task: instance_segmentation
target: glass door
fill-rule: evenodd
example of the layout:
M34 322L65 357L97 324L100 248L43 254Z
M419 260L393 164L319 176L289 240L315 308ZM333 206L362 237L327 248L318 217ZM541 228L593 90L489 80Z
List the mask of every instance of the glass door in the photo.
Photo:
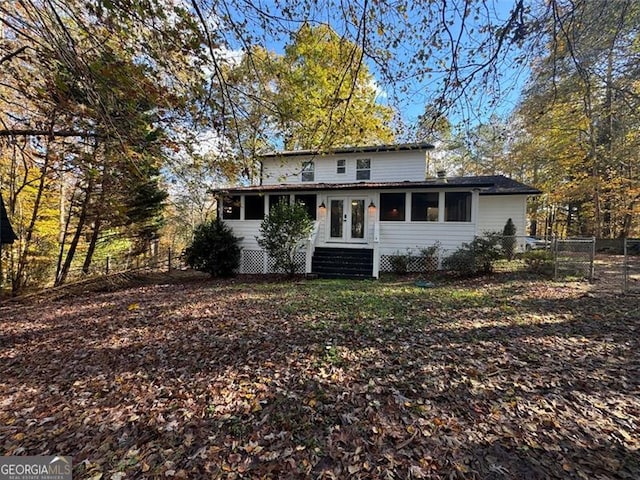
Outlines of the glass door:
M366 224L365 198L353 197L335 197L328 199L329 203L329 241L346 242L365 242Z
M330 207L330 240L344 240L344 224L346 221L346 214L344 210L344 199L330 199L329 203Z

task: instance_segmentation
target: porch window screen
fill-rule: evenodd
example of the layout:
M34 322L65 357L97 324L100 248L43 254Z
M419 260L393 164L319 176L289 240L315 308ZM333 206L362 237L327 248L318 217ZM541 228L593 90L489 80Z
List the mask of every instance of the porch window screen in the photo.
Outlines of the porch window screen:
M405 193L380 193L380 221L405 221Z
M427 193L421 193L417 192L412 194L412 200L411 221L438 221L439 193L435 192Z
M316 220L316 216L317 204L316 195L307 194L305 195L295 195L295 202L303 205L306 209L309 216L312 220Z
M269 195L269 211L274 206L281 201L285 201L288 205L290 201L289 195Z
M371 176L371 159L356 159L356 180L370 180Z
M260 195L245 195L245 220L262 220L264 217L264 196Z
M240 220L240 213L241 197L238 195L234 195L230 196L223 196L223 218L233 220Z
M303 163L301 174L301 181L304 182L310 182L314 181L314 174L315 168L314 163L313 161L309 161Z
M445 192L445 221L452 222L471 222L471 202L472 194L469 192Z

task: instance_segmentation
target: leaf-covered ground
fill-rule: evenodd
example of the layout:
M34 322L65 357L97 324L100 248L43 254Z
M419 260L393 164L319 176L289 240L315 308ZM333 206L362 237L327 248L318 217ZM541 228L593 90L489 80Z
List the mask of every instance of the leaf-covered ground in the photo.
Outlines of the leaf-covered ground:
M585 294L585 288L570 284L493 277L422 290L407 279L370 282L307 280L292 282L197 281L139 286L115 292L95 293L46 302L0 305L0 445L3 455L65 454L74 456L74 478L116 479L135 478L518 478L640 478L640 314L638 298Z

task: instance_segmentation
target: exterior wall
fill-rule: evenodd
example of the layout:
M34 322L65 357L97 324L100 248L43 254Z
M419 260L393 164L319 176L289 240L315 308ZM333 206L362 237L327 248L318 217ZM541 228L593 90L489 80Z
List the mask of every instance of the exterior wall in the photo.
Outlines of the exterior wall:
M492 196L479 196L477 191L472 194L471 222L444 222L444 190L439 192L440 204L438 221L411 221L411 193L426 190L406 190L405 221L379 221L380 191L366 190L334 191L317 193L317 216L318 228L314 246L334 246L356 248L374 248L380 257L407 253L407 248L418 254L420 248L428 247L440 242L442 258L459 247L462 243L471 241L475 235L488 230L501 230L508 217L512 218L518 229L518 233L523 232L526 219L526 195ZM366 207L372 202L377 208L366 208L365 240L349 243L333 242L328 237L329 211L329 201L331 197L364 198ZM269 264L269 260L258 245L256 238L259 234L260 220L224 220L233 229L236 236L242 237L243 259L242 273L267 273L273 271ZM241 218L244 218L244 198L241 204ZM378 224L378 242L375 238L376 224ZM469 191L462 189L447 189L447 191ZM294 194L314 193L301 191ZM319 208L323 202L327 208ZM265 209L269 203L265 199ZM381 270L386 270L381 263ZM394 190L383 190L390 193Z
M456 249L464 242L469 242L474 238L475 227L474 223L466 223L450 222L445 223L433 222L380 222L380 255L403 254L407 253L407 249L412 249L416 255L420 248L431 246L436 242L440 242L442 252L444 256Z
M490 195L485 196L480 196L479 208L478 231L478 235L488 231L502 231L508 219L511 218L517 228L516 236L522 236L526 235L527 220L526 215L527 195Z
M371 159L371 182L418 181L425 179L426 157L425 151L396 151L398 152L357 153L315 156L297 156L263 159L262 181L263 185L295 184L306 183L301 181L301 173L302 165L306 162L312 160L315 166L315 173L313 183L347 183L361 181L356 179L356 159ZM346 160L346 171L343 175L336 173L336 162L340 159Z

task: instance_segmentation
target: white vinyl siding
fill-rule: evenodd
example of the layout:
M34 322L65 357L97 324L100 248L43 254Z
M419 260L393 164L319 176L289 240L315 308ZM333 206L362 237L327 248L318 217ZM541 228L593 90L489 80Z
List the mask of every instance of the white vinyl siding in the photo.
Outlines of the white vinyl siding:
M398 151L398 152L362 153L331 155L308 157L297 157L269 158L263 159L263 169L262 173L264 185L293 184L302 183L301 172L305 162L313 161L315 169L314 182L319 183L335 183L356 182L361 181L356 179L356 167L357 159L371 158L370 179L364 181L379 182L420 181L425 180L425 151ZM346 173L338 173L337 160L345 160Z
M463 243L471 241L474 236L474 225L470 223L460 223L456 224L428 222L380 222L380 254L385 255L392 255L398 252L406 253L407 248L413 249L416 254L419 248L433 245L436 241L440 242L444 257L449 254Z
M502 231L508 219L511 218L516 227L516 236L522 236L526 235L526 207L527 195L496 195L492 196L479 196L478 221L478 235L488 231Z

